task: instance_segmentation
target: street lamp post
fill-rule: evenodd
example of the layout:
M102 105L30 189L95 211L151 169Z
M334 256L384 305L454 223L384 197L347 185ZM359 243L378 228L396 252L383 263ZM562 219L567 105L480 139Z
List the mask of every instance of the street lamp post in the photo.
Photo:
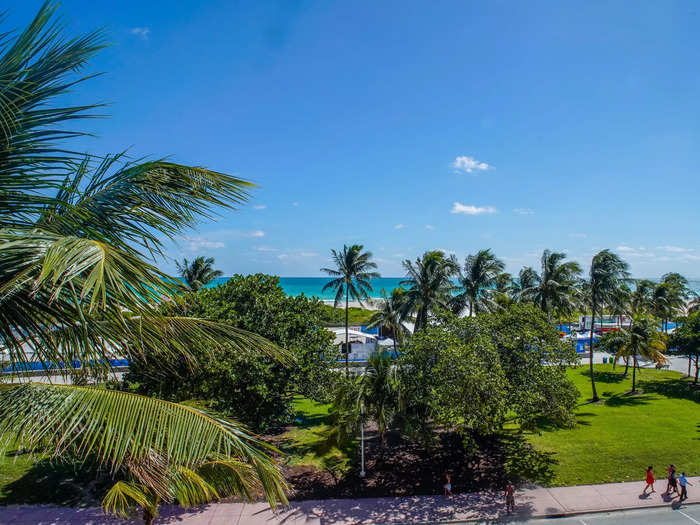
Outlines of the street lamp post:
M364 478L366 474L365 469L365 463L364 440L364 403L362 400L361 405L361 466L360 477Z

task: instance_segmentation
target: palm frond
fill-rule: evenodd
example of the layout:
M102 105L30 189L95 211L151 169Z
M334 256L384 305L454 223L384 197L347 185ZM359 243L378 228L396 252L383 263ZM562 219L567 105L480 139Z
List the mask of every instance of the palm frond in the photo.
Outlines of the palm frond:
M0 433L12 437L19 446L34 451L48 443L52 443L55 457L71 454L95 457L97 461L110 467L113 472L156 454L162 456L169 463L183 469L195 470L221 458L232 458L250 465L252 477L273 506L278 500L284 502L284 483L277 467L267 453L276 452L274 448L255 439L237 424L214 418L196 409L156 399L119 391L63 385L25 384L0 391ZM142 460L140 468L128 470L140 485L152 486L160 471ZM238 487L240 482L234 479L229 486ZM236 495L250 497L245 492Z
M100 105L54 106L54 102L76 85L95 75L75 76L105 44L102 32L96 31L77 38L65 39L61 36L62 26L55 18L56 4L45 2L33 20L23 32L6 34L0 61L0 167L0 227L31 222L31 216L41 210L47 201L42 191L57 185L67 165L79 156L65 149L60 142L88 134L66 127L66 123L96 116L91 112Z

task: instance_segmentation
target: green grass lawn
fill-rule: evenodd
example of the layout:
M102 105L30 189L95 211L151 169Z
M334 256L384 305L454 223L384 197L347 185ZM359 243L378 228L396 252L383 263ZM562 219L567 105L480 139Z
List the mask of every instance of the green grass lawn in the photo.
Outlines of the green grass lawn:
M674 463L678 470L691 475L700 475L700 391L692 392L680 374L675 372L643 369L638 375L640 395L627 395L631 388L631 371L627 379L622 376L623 367L618 366L614 372L611 365L595 365L596 386L601 400L595 404L587 402L591 395L590 377L587 366L568 370L569 376L575 383L582 395L576 416L578 423L574 429L548 429L528 437L538 450L553 452L556 460L555 475L551 485L574 485L637 480L643 479L646 467L653 464L658 478L664 478L668 463Z
M344 326L345 320L345 308L335 308L330 305L324 305L324 314L322 320L326 326ZM367 324L375 311L357 307L348 307L348 317L349 325L360 325Z
M337 474L344 472L348 467L349 459L347 451L339 449L334 443L331 434L332 430L329 418L330 405L316 402L300 396L294 398L293 404L297 422L295 426L282 435L279 444L280 449L286 454L285 463L289 466L300 466L304 465L313 466L319 469L333 471Z

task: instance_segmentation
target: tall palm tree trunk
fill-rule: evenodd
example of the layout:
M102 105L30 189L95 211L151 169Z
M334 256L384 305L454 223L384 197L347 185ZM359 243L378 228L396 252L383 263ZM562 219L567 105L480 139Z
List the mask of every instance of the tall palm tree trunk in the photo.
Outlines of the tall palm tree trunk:
M349 344L349 303L348 305L349 297L349 289L346 283L346 293L345 316L345 331L346 335L345 346L345 356L346 374L346 378L349 378L349 355L350 351Z
M595 305L593 305L592 311L591 328L589 344L589 366L591 379L592 391L592 401L597 402L599 399L597 394L594 376L593 363L593 335L594 331L595 311Z
M625 367L624 376L627 376L629 367L629 359L627 356L625 359Z
M699 375L700 369L700 356L696 355L695 360L695 374L694 383L697 384L698 382Z
M636 353L633 357L633 375L632 392L636 392L636 374L637 362Z

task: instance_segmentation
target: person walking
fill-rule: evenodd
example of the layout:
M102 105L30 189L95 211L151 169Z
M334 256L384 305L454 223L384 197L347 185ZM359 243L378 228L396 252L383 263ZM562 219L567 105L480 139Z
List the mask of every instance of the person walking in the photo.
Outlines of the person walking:
M654 488L655 476L654 478L653 466L650 465L647 469L646 474L646 485L643 492L643 495L647 495L646 494L647 489L651 487L651 493L655 492Z
M677 482L677 477L675 467L673 464L670 464L668 468L668 474L667 478L668 482L666 492L668 495L672 490L678 495Z
M446 482L444 486L444 494L446 498L449 495L451 498L453 495L451 488L452 488L451 483L451 478L450 474L446 474Z
M508 481L504 492L505 494L505 500L506 510L509 515L514 509L514 487L512 483Z
M678 478L678 482L680 485L681 489L679 502L685 501L688 497L687 492L687 485L693 485L687 480L685 472L682 472L680 477Z

